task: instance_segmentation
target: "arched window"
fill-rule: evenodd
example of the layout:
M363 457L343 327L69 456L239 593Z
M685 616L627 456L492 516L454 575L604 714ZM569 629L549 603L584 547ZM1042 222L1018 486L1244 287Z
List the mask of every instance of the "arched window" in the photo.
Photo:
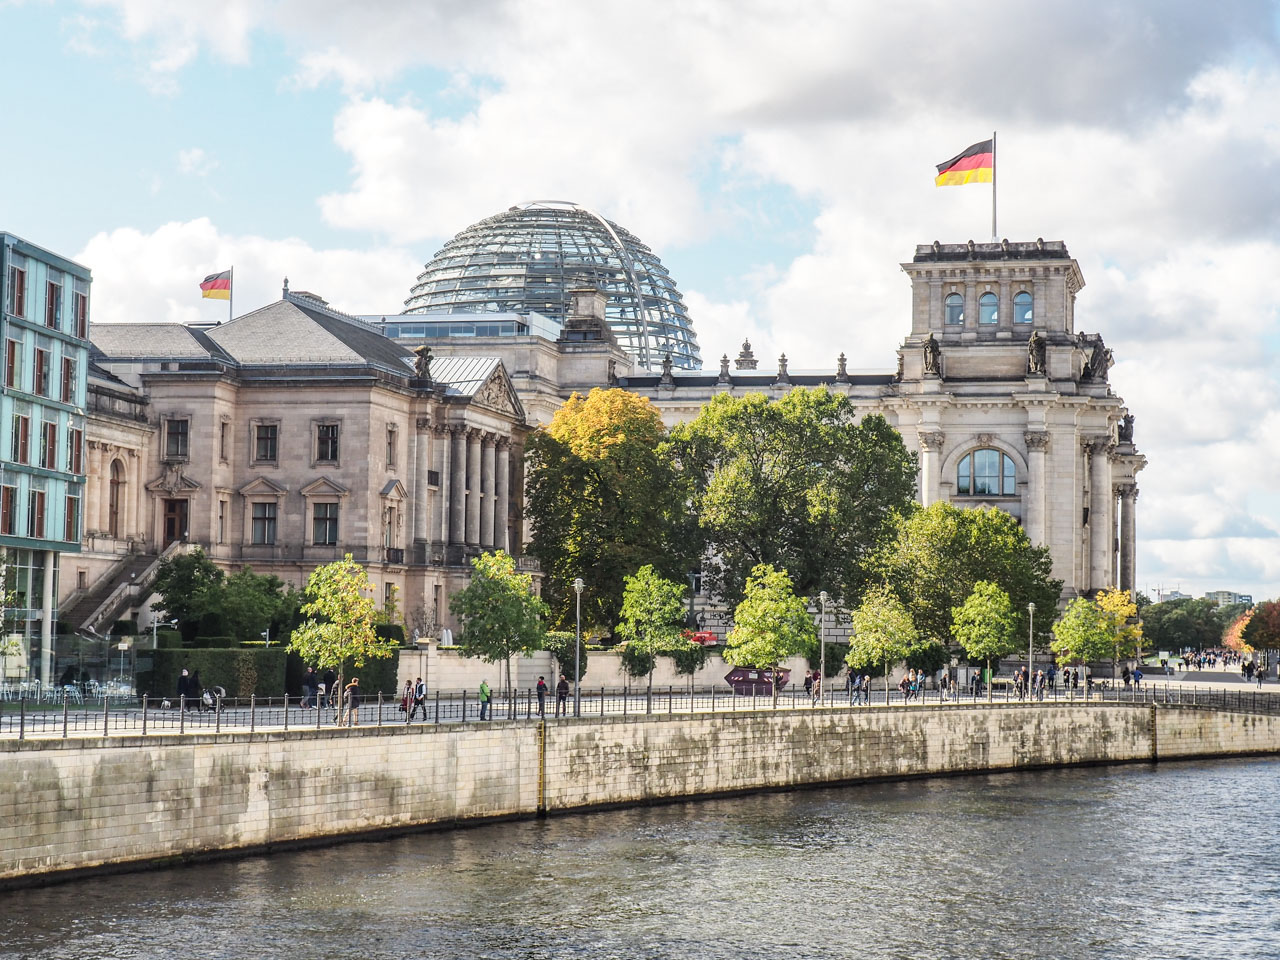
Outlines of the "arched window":
M995 449L979 449L966 456L960 461L957 471L957 493L961 496L1016 496L1016 465L1010 457Z
M117 459L112 461L110 468L109 487L109 498L108 535L113 538L120 538L121 519L122 493L125 485L125 472L122 462Z
M1024 291L1016 294L1013 301L1015 323L1031 323L1033 319L1033 312L1032 307L1033 301L1030 293Z
M963 297L957 293L951 293L945 299L945 322L948 324L963 324L964 320L964 306Z
M979 299L979 315L978 319L980 324L996 324L998 317L998 299L996 294L988 292L983 294Z

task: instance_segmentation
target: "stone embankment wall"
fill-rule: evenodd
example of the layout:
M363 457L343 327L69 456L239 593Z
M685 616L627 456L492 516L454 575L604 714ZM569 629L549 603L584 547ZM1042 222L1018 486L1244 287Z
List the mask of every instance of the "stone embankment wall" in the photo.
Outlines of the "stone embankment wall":
M612 805L870 779L1256 753L1280 753L1280 718L1173 706L1049 705L879 708L582 719L556 722L366 727L340 733L305 731L165 737L0 742L0 886L100 868L142 865L311 842L333 837Z

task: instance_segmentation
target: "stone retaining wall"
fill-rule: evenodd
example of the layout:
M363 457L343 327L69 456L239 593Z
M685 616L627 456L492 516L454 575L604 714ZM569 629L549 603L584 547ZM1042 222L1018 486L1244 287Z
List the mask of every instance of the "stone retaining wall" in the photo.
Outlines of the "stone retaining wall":
M621 804L880 778L951 774L1067 765L1280 752L1280 717L1169 706L1044 704L1034 705L845 709L582 719L546 723L522 723L372 727L341 731L0 742L0 886L34 882L62 875L311 842L324 838Z

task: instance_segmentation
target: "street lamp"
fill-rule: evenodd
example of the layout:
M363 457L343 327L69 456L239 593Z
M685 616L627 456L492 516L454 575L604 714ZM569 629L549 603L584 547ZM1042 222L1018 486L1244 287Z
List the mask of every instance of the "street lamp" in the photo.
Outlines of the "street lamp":
M1035 606L1034 602L1029 602L1027 607L1029 616L1028 657L1028 670L1026 695L1029 701L1031 698L1031 686L1033 682L1033 638L1034 634L1033 630Z
M157 649L157 629L160 622L158 619L153 617L152 625L153 641L152 648ZM165 626L176 626L179 622L176 618L171 620L165 621Z
M270 627L260 633L260 635L264 638L266 647L269 648L270 642Z
M576 596L576 630L575 653L574 710L575 717L580 716L580 664L581 642L581 597L585 584L581 578L575 578L573 585Z
M826 606L830 598L828 592L824 590L819 595L821 610L821 618L819 627L820 643L819 688L819 697L820 701L825 691L825 628Z

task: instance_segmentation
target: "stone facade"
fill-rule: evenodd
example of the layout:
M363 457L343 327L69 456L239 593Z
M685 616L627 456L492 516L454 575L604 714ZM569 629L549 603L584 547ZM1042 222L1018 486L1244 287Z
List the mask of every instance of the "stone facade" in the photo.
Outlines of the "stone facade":
M226 570L246 565L300 587L314 567L349 554L367 567L383 602L395 597L402 610L429 632L450 625L447 596L467 582L470 558L485 549L520 550L523 440L527 433L524 411L499 358L476 356L437 359L413 354L311 294L287 292L280 301L207 331L171 324L117 324L95 330L98 363L113 379L97 391L105 407L110 392L133 399L140 414L128 418L104 409L92 419L88 541L93 555L158 554L176 541L198 544Z

